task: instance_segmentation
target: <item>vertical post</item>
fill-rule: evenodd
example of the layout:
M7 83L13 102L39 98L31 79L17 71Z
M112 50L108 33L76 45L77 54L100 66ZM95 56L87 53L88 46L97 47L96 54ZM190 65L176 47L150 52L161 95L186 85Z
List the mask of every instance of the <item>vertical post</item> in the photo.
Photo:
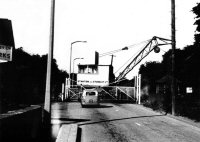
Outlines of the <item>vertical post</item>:
M2 112L2 106L3 108L2 99L2 66L0 64L0 115Z
M68 99L67 98L68 90L68 78L66 78L65 81L65 89L64 100Z
M175 95L176 91L174 90L176 90L175 75L175 54L176 42L175 27L175 0L171 0L171 32L172 36L171 34L172 38L171 36L172 40L172 84L171 88L172 98L172 115L175 115Z
M113 55L111 55L111 67L113 63L113 57L116 57Z
M69 97L70 87L69 89L70 85L70 79L68 78L66 78L65 92L65 99L68 99Z
M62 101L64 100L65 92L65 83L62 83L62 97L61 95Z
M3 110L2 106L3 108L3 105L2 102L3 104L2 99L2 88L3 90L2 83L2 64L0 64L0 114L1 114ZM0 121L0 141L2 141L2 136L3 134L2 133L2 129L1 131L2 127L2 122L4 121Z
M74 65L75 59L79 59L77 58L76 57L73 61L73 68L72 81L72 89L74 86Z
M44 121L50 121L51 109L51 71L53 55L53 51L54 35L54 21L55 5L55 0L51 0L51 12L50 27L49 44L48 60L47 65L47 70L46 83L45 98L44 111L45 111L44 115L46 114L48 116L44 116L47 120ZM46 122L49 123L51 122Z
M72 80L68 79L68 85L67 89L68 87L67 99L71 98L70 97L70 89L71 81Z
M138 104L142 103L141 102L141 74L138 74Z
M79 42L85 42L86 43L88 41L75 41L71 43L70 52L70 62L69 73L70 83L71 81L70 85L71 85L71 82L73 85L73 80L71 80L71 67L72 53L72 45ZM70 87L71 87L72 86L70 86Z
M121 92L119 88L119 97L120 103L122 101Z
M70 83L70 85L69 83L71 89L71 65L72 53L72 47L73 43L71 43L70 52L70 64L69 77L70 81L69 79Z
M135 87L136 97L136 101L138 104L138 78L136 74L135 79Z
M136 92L135 85L136 87L135 83L136 81L135 80L135 75L134 78L134 87L133 85L134 89L134 98L136 101L136 95L135 90Z
M117 95L117 86L115 86L115 89L116 93L115 94L116 98L118 98Z

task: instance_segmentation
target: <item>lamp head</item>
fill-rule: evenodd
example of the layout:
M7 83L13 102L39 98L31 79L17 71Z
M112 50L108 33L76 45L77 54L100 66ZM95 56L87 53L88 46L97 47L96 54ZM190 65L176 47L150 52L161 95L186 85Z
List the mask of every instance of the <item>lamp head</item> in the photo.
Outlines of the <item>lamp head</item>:
M157 53L161 52L160 51L160 48L157 46L154 47L154 52Z
M124 47L124 48L121 49L123 50L128 50L128 47Z

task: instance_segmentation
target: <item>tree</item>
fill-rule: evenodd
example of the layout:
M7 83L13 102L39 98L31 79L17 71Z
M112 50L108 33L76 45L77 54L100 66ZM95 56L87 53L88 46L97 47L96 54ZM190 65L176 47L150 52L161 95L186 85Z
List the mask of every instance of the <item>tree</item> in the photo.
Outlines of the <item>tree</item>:
M187 56L187 52L183 50L179 49L175 49L175 56L176 54L175 63L176 66L175 71L175 77L180 80L184 77L184 73L182 71L184 65L185 59ZM163 56L163 60L162 60L161 64L163 64L164 75L171 75L172 67L172 60L171 58L172 52L171 48L170 50L166 52Z
M199 34L200 30L200 3L196 3L198 4L194 7L193 6L192 12L197 15L196 16L195 18L196 20L194 24L195 25L197 26L196 29L197 32L194 37L195 41L195 44L200 45L200 32Z
M142 86L143 87L147 85L149 85L151 89L150 88L150 92L156 91L155 90L156 80L160 79L163 75L163 67L161 63L157 62L153 61L155 62L147 62L144 64L140 66L139 72L142 76L141 84Z
M200 68L199 70L198 66L200 63L200 3L197 3L197 4L192 10L193 13L196 14L196 20L194 24L195 25L197 26L196 31L194 37L195 41L193 45L189 45L184 48L183 50L177 49L175 51L176 56L175 57L175 75L176 79L178 79L181 84L181 87L179 84L179 94L176 94L176 101L177 109L176 111L181 114L179 115L184 115L197 120L200 120L200 116L196 114L200 114L200 107L199 103L200 97L200 74L199 76ZM156 78L157 76L161 75L165 76L166 75L170 75L171 73L171 63L172 65L171 54L172 50L170 50L164 54L162 62L160 63L161 73L156 71L159 69L153 67L151 67L156 65L150 62L150 63L143 65L142 64L140 68L140 72L142 75L142 83L143 85L147 84L151 84L153 87L152 83ZM157 105L150 105L150 107L154 106L158 106L159 102L159 96L156 96L154 100L149 102L158 102L156 103L151 103ZM189 95L186 94L186 87L192 87L193 91L193 93ZM164 98L163 99L162 103L165 104L165 103L169 104L169 102L165 101L168 99Z
M13 61L7 63L1 64L3 72L2 78L3 94L4 106L8 107L4 109L13 109L19 106L19 104L26 104L26 105L42 103L44 102L45 87L46 77L47 59L47 55L31 55L24 51L22 47L15 50L14 49L13 57ZM55 98L58 97L58 96L61 91L62 87L62 83L64 83L66 78L68 74L66 72L59 69L55 59L54 59L52 63L52 85L53 95L51 95Z

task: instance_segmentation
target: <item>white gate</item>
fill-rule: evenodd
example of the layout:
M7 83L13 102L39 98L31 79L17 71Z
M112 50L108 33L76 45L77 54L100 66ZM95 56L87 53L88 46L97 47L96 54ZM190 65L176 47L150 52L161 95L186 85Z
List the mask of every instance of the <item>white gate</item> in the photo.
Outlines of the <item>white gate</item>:
M100 87L102 88L98 90L102 90L98 93L100 94L101 101L105 101L120 102L135 102L136 100L136 98L135 87L130 87L114 86L110 86L106 87Z

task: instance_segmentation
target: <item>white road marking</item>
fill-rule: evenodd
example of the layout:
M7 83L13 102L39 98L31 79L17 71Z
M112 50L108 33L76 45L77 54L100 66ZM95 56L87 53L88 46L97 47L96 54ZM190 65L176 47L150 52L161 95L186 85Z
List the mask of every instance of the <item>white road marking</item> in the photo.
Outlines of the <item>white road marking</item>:
M118 111L120 110L115 110Z
M135 124L139 126L140 126L142 125L136 122Z

